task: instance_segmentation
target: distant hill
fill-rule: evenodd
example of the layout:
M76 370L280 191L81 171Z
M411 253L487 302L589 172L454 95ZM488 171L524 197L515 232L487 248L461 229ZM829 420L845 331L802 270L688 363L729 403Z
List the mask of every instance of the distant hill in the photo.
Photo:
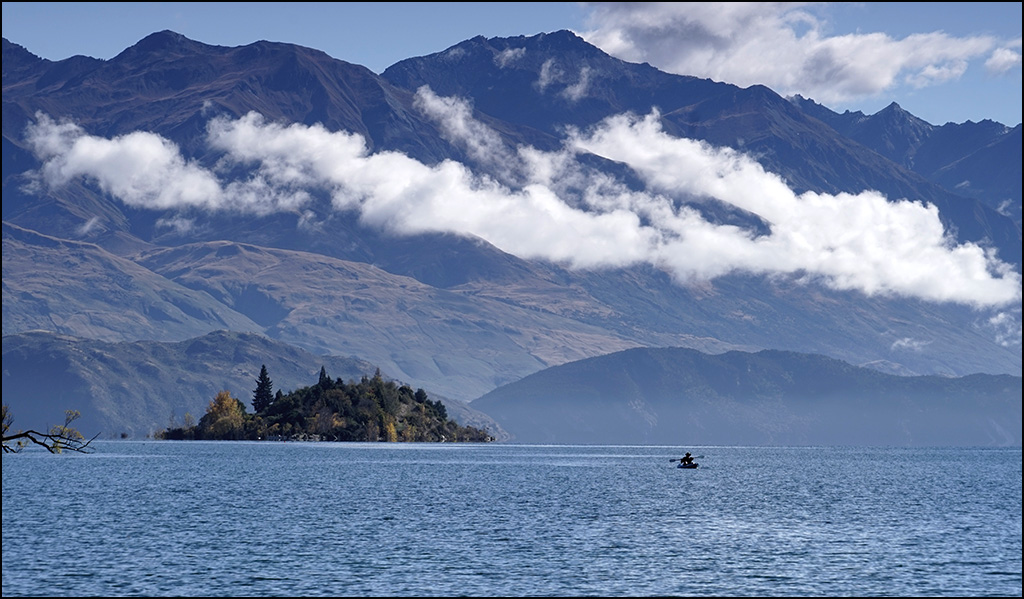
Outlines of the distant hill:
M820 356L772 350L710 354L683 348L637 348L549 368L497 389L472 402L472 406L500 421L515 441L527 443L717 445L732 445L1021 446L1021 377L1005 375L975 375L963 377L898 376Z

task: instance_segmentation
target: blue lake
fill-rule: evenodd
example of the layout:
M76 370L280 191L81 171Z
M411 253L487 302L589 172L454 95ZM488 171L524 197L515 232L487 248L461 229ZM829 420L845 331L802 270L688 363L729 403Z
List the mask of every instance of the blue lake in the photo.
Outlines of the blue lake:
M940 448L539 446L500 444L386 444L104 441L89 456L28 451L3 456L2 596L948 596L1022 596L1022 449ZM674 462L686 450L698 455L699 469L677 469Z

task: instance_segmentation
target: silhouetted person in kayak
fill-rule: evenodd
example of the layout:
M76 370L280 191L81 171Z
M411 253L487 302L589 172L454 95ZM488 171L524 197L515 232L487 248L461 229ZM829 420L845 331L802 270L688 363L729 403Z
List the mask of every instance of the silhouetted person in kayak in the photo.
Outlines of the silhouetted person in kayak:
M690 453L691 452L686 452L683 458L681 458L680 463L688 465L693 463L693 459Z

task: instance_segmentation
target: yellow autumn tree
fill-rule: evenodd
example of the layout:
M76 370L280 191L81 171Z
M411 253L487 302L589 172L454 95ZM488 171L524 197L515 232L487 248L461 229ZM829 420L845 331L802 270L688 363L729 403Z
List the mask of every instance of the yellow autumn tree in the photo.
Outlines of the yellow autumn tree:
M386 421L384 431L385 441L390 442L398 442L398 436L395 423L393 418L388 418Z
M244 404L239 400L233 397L229 391L224 390L219 392L209 404L206 413L200 420L199 427L202 436L217 439L241 439L244 434Z

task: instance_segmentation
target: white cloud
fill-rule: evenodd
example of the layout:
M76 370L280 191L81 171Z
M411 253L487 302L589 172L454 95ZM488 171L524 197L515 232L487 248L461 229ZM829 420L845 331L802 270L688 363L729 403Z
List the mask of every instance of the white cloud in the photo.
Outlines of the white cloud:
M438 97L426 85L417 90L414 103L415 107L437 123L444 138L464 148L470 158L480 165L488 167L488 171L497 174L504 181L511 181L518 161L496 132L472 118L472 106L467 102L454 98Z
M85 236L94 231L98 230L99 225L100 221L99 217L95 216L90 218L77 229L77 233L81 236Z
M568 86L561 92L562 96L574 103L575 102L586 96L590 82L591 70L585 66L580 72L576 82Z
M560 80L560 73L553 59L548 59L542 64L538 79L534 85L539 91L544 92L549 85Z
M666 194L686 193L716 198L764 218L771 226L771 235L756 237L729 227L714 226L682 213L675 215L663 209L658 213L663 231L674 233L659 250L659 262L670 265L672 271L684 277L708 278L735 271L763 273L807 273L838 289L858 290L870 294L894 294L977 304L1019 301L1021 280L1007 265L996 261L985 248L972 244L955 244L943 229L936 207L908 201L890 202L877 193L827 195L814 193L794 194L779 177L765 171L753 160L730 149L713 148L701 142L672 137L662 132L655 114L642 119L624 116L609 119L603 129L572 139L576 147L630 165L654 191Z
M1024 336L1022 333L1022 323L1021 312L1018 306L1017 310L1005 312L1000 312L990 317L987 323L989 327L996 331L996 342L1006 347L1021 347Z
M554 59L547 59L541 66L537 79L534 83L534 87L542 93L546 92L550 86L562 84L565 86L558 92L559 96L571 102L576 102L586 96L590 87L592 71L589 67L583 66L574 78L571 73L566 73Z
M453 47L443 54L443 56L447 61L452 62L457 62L466 56L466 52L463 48L457 47Z
M60 185L79 177L92 181L101 189L131 206L157 210L190 207L207 209L240 210L262 214L298 206L308 200L305 191L278 184L272 188L259 177L222 187L215 173L183 158L175 144L155 134L144 132L136 132L109 139L89 135L77 125L66 121L56 122L46 115L38 114L36 123L28 128L27 140L44 164L41 175L51 185Z
M161 218L156 221L156 226L159 228L170 229L181 236L195 229L195 221L192 219L176 216L177 217Z
M183 159L175 145L167 140L151 133L137 132L109 140L88 135L78 126L68 122L55 122L45 115L37 115L38 124L28 130L28 141L44 161L43 174L48 181L61 184L77 177L83 177L94 181L102 190L119 198L127 204L143 208L162 209L184 206L210 207L220 201L220 187L215 177L204 169Z
M934 207L907 201L889 202L879 194L795 194L782 179L736 151L669 136L661 130L657 115L612 117L591 131L569 133L563 151L545 152L532 148L506 148L495 134L473 118L469 105L421 90L419 106L445 130L450 139L484 156L488 153L508 159L510 185L449 160L431 167L397 152L369 153L361 136L314 126L270 123L254 113L235 120L220 118L210 121L208 142L225 155L223 166L248 167L248 180L226 184L218 179L217 172L183 160L171 144L151 134L138 133L107 140L88 136L72 125L41 118L31 135L37 152L45 160L43 172L55 185L78 176L94 180L106 191L128 203L153 209L190 208L246 210L259 214L286 209L302 214L304 199L317 192L327 192L338 210L355 211L366 224L400 233L445 232L481 238L519 257L545 259L580 268L621 267L644 262L665 269L681 282L703 282L731 273L787 276L871 295L896 295L981 306L1011 305L1021 301L1021 276L978 245L955 243L945 232ZM742 228L712 223L680 201L689 198L715 198L758 216L770 225L770 233L760 236ZM630 190L608 175L586 168L577 157L585 151L628 165L648 185L644 191Z
M1020 68L1022 64L1022 53L1021 55L1022 42L1020 37L1005 46L995 49L987 60L985 65L989 72L995 74L1001 74L1015 68Z
M892 343L890 349L893 351L903 350L915 352L919 352L920 351L929 344L929 342L906 337L904 337Z
M914 87L921 88L947 81L959 79L967 70L967 61L963 60L953 60L942 64L927 65L916 73L909 74L906 79L908 83Z
M878 32L827 35L828 24L812 14L813 3L757 2L613 3L590 3L589 30L579 35L612 55L633 62L647 62L664 71L713 79L743 86L764 84L784 96L799 94L829 104L876 95L902 83L920 87L957 79L965 72L968 62L991 53L998 43L995 38L985 35L958 37L939 32L916 34L899 39ZM1012 49L992 55L989 66L993 69L1013 67Z
M589 67L583 66L575 76L571 73L567 73L554 59L550 58L542 63L537 79L534 83L534 87L542 94L555 85L565 85L557 94L570 102L576 102L587 95L591 81L592 71Z
M519 60L524 56L526 51L525 48L509 48L497 54L494 59L496 65L501 68L505 68L509 65Z
M642 239L652 233L639 229L636 215L624 210L592 214L570 207L547 187L532 184L513 190L488 177L477 176L462 164L449 161L430 167L394 151L368 155L363 144L354 142L355 136L302 125L283 126L264 122L252 115L236 121L219 121L211 130L211 143L233 156L259 161L260 178L274 184L279 173L289 173L288 183L294 183L294 172L308 175L307 185L329 188L338 209L356 209L365 223L400 233L447 232L480 237L511 253L528 258L545 258L578 267L623 266L643 258ZM448 123L452 130L466 132L468 127Z

